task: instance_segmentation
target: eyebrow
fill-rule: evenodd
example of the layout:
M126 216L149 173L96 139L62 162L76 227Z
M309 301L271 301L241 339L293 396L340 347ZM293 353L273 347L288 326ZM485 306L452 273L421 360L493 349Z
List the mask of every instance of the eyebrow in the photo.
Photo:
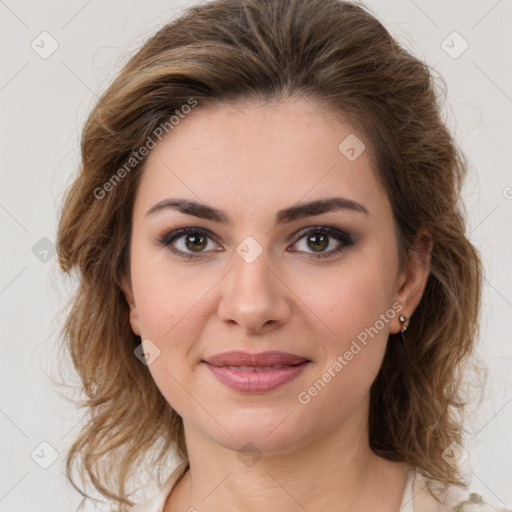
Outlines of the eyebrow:
M289 223L304 218L334 211L345 210L357 212L368 215L369 211L364 205L348 198L337 197L333 197L299 204L283 209L277 212L275 220L276 224L285 223ZM149 216L168 209L173 209L185 214L229 225L231 224L231 220L225 211L188 199L165 199L152 206L144 215Z

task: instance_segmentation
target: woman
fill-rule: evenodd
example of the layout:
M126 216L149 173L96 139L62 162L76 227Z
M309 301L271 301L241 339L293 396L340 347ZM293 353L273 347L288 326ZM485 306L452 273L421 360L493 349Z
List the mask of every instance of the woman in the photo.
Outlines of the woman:
M89 421L69 451L66 470L73 485L72 466L81 452L80 473L120 510L153 512L239 510L383 510L500 510L464 488L460 459L464 402L460 393L460 367L470 360L477 334L482 267L476 250L466 237L458 197L465 171L464 160L442 121L429 67L402 49L374 17L357 5L335 0L224 0L197 6L157 32L126 65L89 115L82 137L82 168L64 201L58 236L59 261L65 273L77 269L81 280L63 334L88 398ZM140 466L143 477L173 456L179 463L155 497L133 507L126 484Z

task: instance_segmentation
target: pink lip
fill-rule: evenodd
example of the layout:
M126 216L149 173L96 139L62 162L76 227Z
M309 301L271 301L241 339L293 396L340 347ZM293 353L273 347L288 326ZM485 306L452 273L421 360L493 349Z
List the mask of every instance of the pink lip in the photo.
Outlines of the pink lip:
M205 363L219 381L231 388L243 392L263 392L272 390L294 379L312 362L308 359L292 354L273 351L254 354L238 351L233 351L219 354L208 359ZM281 366L280 368L261 370L257 370L253 367L265 367L268 366Z
M204 361L214 366L262 366L285 365L295 365L309 360L308 359L294 354L276 351L269 351L258 353L250 353L242 351L229 351L212 356Z

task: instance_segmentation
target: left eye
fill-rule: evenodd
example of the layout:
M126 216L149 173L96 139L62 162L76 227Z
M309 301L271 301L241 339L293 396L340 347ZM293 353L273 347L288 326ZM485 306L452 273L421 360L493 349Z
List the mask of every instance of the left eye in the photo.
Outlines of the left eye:
M306 247L314 250L312 254L314 258L321 258L333 256L341 252L344 248L353 244L353 242L349 234L346 233L337 229L325 226L323 227L318 227L310 228L303 232L294 245L295 247L299 241L304 240ZM337 244L331 244L332 239L337 240ZM327 250L331 245L335 247Z

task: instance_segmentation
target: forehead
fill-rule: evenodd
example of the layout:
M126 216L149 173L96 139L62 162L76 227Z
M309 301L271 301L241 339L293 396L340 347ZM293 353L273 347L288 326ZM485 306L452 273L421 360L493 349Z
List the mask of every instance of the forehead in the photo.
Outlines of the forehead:
M327 111L326 107L312 100L300 98L280 101L246 100L209 104L205 107L199 106L183 117L159 145L159 149L151 154L148 163L166 152L164 146L173 152L179 148L183 151L194 149L196 153L188 158L199 158L214 154L218 158L246 160L256 156L258 161L271 151L273 159L280 157L285 161L318 159L321 153L338 156L340 142L350 135L363 139L363 134L359 133L339 115Z
M365 136L340 117L311 101L300 99L279 102L243 101L210 105L206 108L198 106L182 119L151 151L147 158L137 194L136 205L142 203L148 207L162 199L173 196L188 197L210 203L213 197L218 206L229 205L250 207L254 213L261 208L278 210L280 206L323 197L331 197L337 192L360 202L373 203L377 208L379 201L386 203L384 192L377 180Z

